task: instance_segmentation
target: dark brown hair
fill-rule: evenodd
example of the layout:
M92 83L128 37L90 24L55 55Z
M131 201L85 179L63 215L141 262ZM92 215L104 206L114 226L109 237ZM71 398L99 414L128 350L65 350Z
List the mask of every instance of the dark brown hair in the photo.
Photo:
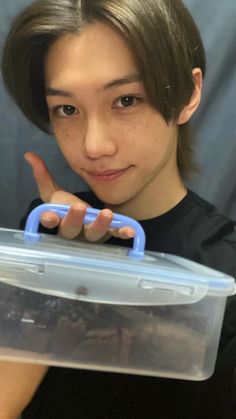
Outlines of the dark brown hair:
M176 121L181 111L189 102L193 93L194 85L192 70L197 67L201 69L204 77L205 71L205 54L201 39L196 25L188 11L180 0L37 0L29 6L14 20L3 51L2 70L4 83L9 92L28 119L45 132L50 133L50 124L45 96L44 75L44 59L49 47L56 38L67 33L79 33L85 25L98 21L106 23L118 30L132 49L147 94L151 103L167 122ZM193 166L191 144L188 124L179 126L177 158L178 165L181 175L186 175Z

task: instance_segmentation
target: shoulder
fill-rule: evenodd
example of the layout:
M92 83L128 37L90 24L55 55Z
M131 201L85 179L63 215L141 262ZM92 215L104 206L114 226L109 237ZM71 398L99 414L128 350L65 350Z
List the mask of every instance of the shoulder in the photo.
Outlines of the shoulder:
M193 203L194 204L192 210L185 218L186 227L188 227L189 234L191 235L191 240L195 242L195 248L192 258L201 263L223 271L236 277L236 221L232 220L223 214L220 213L214 206L203 199L193 192L189 190L189 196Z
M230 226L230 228L234 228L236 224L236 220L233 220L228 217L220 212L215 206L205 200L195 193L189 189L188 194L188 198L191 203L191 212L189 212L189 219L191 218L193 222L198 224L203 223L203 226L207 228L207 230L211 230L211 227L215 226L219 228L224 225Z
M146 249L154 251L175 254L197 262L229 274L236 277L236 233L235 228L236 222L223 215L212 205L190 190L183 200L168 212L160 216L153 219L141 222L146 234L147 244Z
M233 220L228 217L220 212L216 207L200 197L195 193L189 190L188 194L190 199L192 203L192 210L185 216L185 220L191 225L192 229L192 233L200 233L201 239L205 243L209 243L215 239L220 238L228 237L232 235L233 242L235 235L234 235L236 224L236 220Z

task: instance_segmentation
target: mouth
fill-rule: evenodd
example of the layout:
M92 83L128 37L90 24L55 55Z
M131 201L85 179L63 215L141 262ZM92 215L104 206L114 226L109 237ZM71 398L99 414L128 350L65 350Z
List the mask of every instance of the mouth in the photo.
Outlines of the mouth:
M98 181L107 182L117 179L126 173L131 167L130 165L129 167L128 167L124 169L109 170L103 171L86 171L86 172L89 176L90 177Z

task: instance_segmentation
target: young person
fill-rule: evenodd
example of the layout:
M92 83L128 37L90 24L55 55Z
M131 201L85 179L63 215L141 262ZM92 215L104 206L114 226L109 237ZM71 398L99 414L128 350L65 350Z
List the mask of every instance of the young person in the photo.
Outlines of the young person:
M236 253L235 222L218 213L216 209L185 187L184 180L193 167L193 163L188 123L199 106L205 69L205 55L200 35L192 18L180 0L80 0L38 0L25 9L14 21L5 45L2 68L5 85L25 115L43 131L54 134L63 154L73 170L81 176L91 188L91 192L70 194L61 189L55 182L41 158L33 153L26 153L26 160L31 164L41 198L33 202L30 209L42 202L71 203L71 209L62 221L53 213L45 213L42 217L42 229L72 239L82 236L91 242L100 240L128 247L134 232L128 226L117 231L110 228L113 212L125 214L140 221L147 235L147 249L177 254L226 272L236 277ZM2 363L0 383L3 418L14 418L24 410L23 419L76 418L176 418L235 418L235 386L234 373L236 357L236 333L235 298L228 298L215 375L210 379L201 383L58 368L37 367ZM85 229L83 219L87 205L102 209L97 219ZM14 368L17 372L17 383L11 379Z

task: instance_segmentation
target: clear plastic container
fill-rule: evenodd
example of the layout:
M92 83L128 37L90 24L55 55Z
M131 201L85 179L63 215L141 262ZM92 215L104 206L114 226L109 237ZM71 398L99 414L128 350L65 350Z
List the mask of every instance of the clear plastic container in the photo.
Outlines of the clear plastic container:
M0 359L97 370L195 380L207 379L214 371L215 363L227 296L235 294L235 282L232 277L177 256L151 252L142 254L142 250L133 248L127 256L127 249L109 245L93 244L75 241L67 241L54 236L39 235L29 229L25 233L15 230L0 229Z

